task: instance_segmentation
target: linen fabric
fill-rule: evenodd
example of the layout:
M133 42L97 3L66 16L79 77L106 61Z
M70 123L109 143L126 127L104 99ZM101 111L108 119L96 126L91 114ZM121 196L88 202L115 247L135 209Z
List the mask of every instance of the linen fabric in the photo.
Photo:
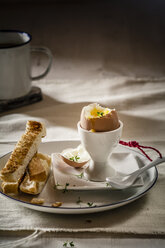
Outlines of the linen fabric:
M35 84L42 89L43 97L43 101L4 113L0 114L0 150L2 155L12 150L14 146L12 143L8 144L6 142L17 141L25 129L26 121L31 119L44 122L47 129L47 135L44 141L55 140L78 139L77 125L82 107L93 102L97 102L105 106L116 109L120 119L124 124L122 139L126 141L135 140L141 144L155 147L164 153L165 139L165 100L164 79L160 78L155 79L151 78L141 78L121 76L116 76L109 78L105 78L86 80L45 80ZM98 232L121 233L152 234L165 235L165 200L164 196L165 180L165 169L163 164L158 167L159 177L155 186L144 196L140 199L123 207L109 211L94 214L72 215L62 215L39 212L22 207L7 199L0 198L0 230L40 230L62 232ZM157 154L147 151L153 159Z

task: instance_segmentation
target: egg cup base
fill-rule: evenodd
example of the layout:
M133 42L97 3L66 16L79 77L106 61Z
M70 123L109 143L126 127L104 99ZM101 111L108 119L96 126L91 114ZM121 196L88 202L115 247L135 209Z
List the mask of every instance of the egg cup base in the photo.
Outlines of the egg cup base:
M88 167L86 169L84 173L85 178L90 181L94 181L101 182L106 181L106 177L111 177L115 175L115 171L111 166L108 161L104 162L95 162L92 160L91 160Z

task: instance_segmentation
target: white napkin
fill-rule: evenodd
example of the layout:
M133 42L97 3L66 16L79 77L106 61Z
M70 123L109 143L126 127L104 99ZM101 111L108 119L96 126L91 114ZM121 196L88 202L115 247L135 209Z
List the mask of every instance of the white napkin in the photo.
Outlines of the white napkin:
M60 154L56 153L52 153L52 159L53 173L55 181L56 188L59 189L64 190L67 186L67 190L92 190L107 189L112 188L106 181L104 182L96 182L87 180L84 175L84 174L86 167L87 169L88 163L82 167L84 168L78 168L78 169L71 166L64 162ZM138 169L139 168L136 159L133 154L129 153L113 153L111 157L110 158L110 164L116 174L121 173L128 174ZM141 177L134 183L133 187L142 186L143 182L142 177ZM108 175L106 176L110 176L112 175Z

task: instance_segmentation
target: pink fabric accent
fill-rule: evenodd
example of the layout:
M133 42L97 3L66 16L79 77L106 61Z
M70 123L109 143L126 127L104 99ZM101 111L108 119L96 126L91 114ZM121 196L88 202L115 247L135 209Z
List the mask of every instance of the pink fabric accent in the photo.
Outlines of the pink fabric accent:
M122 145L131 147L136 148L138 148L151 162L152 160L146 153L142 148L146 149L145 148L151 149L157 152L158 153L160 158L162 158L162 154L157 149L153 147L140 145L139 143L135 141L131 141L127 142L121 140L118 142Z

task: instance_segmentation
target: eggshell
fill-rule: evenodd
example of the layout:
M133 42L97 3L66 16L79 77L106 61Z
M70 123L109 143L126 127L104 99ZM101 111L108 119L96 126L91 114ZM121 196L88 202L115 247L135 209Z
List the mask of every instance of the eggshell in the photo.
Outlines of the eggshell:
M63 161L69 165L75 168L80 168L85 165L88 161L80 162L73 161L68 159L62 155L60 155Z
M111 131L116 129L119 128L120 125L117 113L115 109L111 110L111 112L104 116L98 117L100 118L86 118L85 115L84 110L83 108L81 113L80 120L80 124L82 128L89 131L90 130L92 130L96 132L100 132Z

